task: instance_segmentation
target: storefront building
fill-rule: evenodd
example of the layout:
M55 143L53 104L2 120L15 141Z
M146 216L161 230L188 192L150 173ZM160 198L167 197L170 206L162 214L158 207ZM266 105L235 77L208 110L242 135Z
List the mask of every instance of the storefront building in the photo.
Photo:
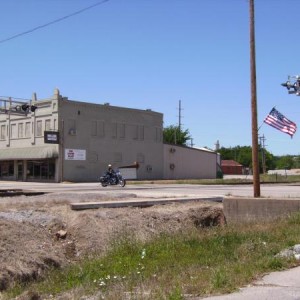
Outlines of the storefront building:
M56 88L53 97L39 101L34 93L31 101L25 102L12 99L0 99L0 180L45 181L54 182L71 181L75 182L86 181L96 181L101 174L106 170L108 164L112 164L114 168L135 164L139 167L137 171L137 179L163 179L163 146L162 133L163 115L148 109L144 110L131 109L112 106L107 103L103 104L95 104L70 100L60 94Z

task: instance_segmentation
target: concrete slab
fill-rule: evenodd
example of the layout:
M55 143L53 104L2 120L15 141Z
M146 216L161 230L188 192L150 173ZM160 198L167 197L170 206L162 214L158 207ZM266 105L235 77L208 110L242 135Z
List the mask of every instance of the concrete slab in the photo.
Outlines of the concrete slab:
M300 300L300 266L292 269L278 272L273 272L265 276L260 280L255 282L247 287L242 288L238 291L234 293L230 294L216 296L196 298L192 298L192 300L204 299L211 300L254 300L258 299L267 300L278 300L282 299L287 300Z
M205 201L222 202L224 197L188 197L186 198L175 198L153 199L136 199L124 200L124 199L112 201L90 202L71 203L70 205L72 210L96 209L101 207L106 208L110 208L129 207L127 206L136 207L147 207L155 205L164 205L170 203L180 203L196 201Z
M278 218L279 217L290 214L294 212L300 211L300 199L290 198L264 198L242 197L224 197L223 206L225 217L228 222L236 222L255 221Z

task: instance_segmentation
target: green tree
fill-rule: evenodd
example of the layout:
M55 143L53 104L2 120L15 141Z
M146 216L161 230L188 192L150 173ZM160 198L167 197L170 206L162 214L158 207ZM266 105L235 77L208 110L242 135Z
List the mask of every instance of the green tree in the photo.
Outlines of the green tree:
M294 156L288 155L284 156L279 157L276 163L276 168L279 169L290 169L294 167L295 163Z
M171 125L169 126L164 128L163 131L163 139L165 143L175 144L182 145L187 145L187 141L191 139L191 137L188 129L184 130L178 127L180 126Z
M234 146L236 147L226 148L222 147L218 152L221 154L221 158L224 160L234 160L246 167L252 168L252 147L250 146ZM260 170L262 173L263 169L263 161L262 156L264 152L265 159L266 169L274 169L276 165L276 158L269 152L265 149L259 148L259 160Z

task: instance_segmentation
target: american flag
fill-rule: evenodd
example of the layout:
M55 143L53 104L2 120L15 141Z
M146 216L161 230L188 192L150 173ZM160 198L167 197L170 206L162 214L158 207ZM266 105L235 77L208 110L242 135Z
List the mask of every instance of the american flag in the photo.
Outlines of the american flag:
M288 119L278 111L274 107L270 112L266 118L265 118L264 122L273 127L283 132L289 134L292 138L295 133L297 129L297 125L293 122Z

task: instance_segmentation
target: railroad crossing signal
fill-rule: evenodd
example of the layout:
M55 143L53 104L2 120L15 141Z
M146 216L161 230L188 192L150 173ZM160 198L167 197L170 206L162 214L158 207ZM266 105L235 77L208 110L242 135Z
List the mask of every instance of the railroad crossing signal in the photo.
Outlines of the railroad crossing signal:
M287 88L289 94L295 94L296 96L300 96L300 76L298 75L294 76L288 76L288 80L284 83L281 84L282 86Z

